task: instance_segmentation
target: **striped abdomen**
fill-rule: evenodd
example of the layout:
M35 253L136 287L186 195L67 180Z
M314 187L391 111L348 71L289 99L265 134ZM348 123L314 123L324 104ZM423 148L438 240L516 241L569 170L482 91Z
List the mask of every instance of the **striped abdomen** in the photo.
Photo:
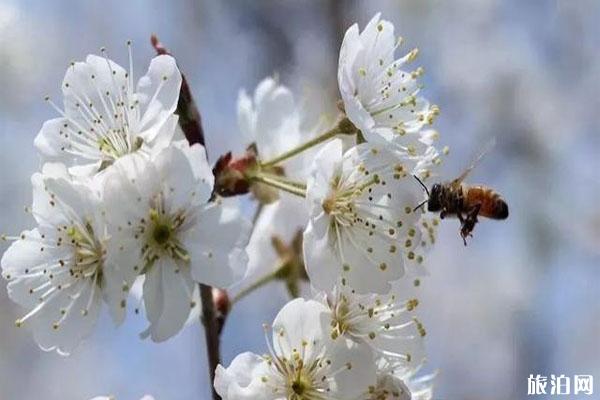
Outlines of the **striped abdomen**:
M482 204L478 215L481 216L494 219L506 219L509 213L508 206L501 196L491 188L480 185L463 185L463 208L465 212L478 204Z

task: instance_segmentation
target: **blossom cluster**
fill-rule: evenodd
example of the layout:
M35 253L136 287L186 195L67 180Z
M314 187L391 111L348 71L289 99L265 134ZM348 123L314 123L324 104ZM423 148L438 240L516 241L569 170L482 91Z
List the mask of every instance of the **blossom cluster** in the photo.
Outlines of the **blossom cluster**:
M30 325L36 340L41 348L67 354L84 338L92 332L102 304L106 304L115 323L120 324L124 319L130 290L136 280L143 280L143 300L149 327L144 334L156 341L165 340L179 331L193 308L197 307L197 282L224 287L243 276L246 265L245 246L248 239L248 224L237 209L217 199L211 201L214 180L203 146L187 144L178 128L178 117L175 113L182 79L173 57L164 54L153 59L146 74L134 85L132 65L127 71L106 57L90 55L84 62L75 62L68 67L62 86L64 108L47 99L61 116L44 123L34 142L43 160L42 170L32 175L33 199L31 211L37 226L20 234L4 254L1 261L3 276L7 279L9 297L28 311L15 322L17 326Z
M152 60L147 73L134 85L131 51L129 72L109 59L105 53L69 65L62 86L63 108L48 100L60 116L45 123L34 141L43 161L41 171L34 174L32 214L37 226L17 236L0 261L10 298L26 310L16 326L30 326L39 347L68 355L80 341L91 334L103 303L117 324L123 323L133 284L140 282L145 315L149 324L142 336L163 342L180 331L199 302L198 284L239 290L237 298L269 280L283 280L292 298L265 329L268 354L242 353L227 367L217 366L214 387L222 399L431 399L433 375L416 376L425 361L423 324L416 315L427 250L434 244L437 221L417 206L424 200L423 183L435 175L441 158L434 144L439 135L430 127L440 110L420 95L422 68L409 69L419 52L415 49L397 59L395 53L402 41L394 35L394 25L376 15L361 32L355 24L345 34L339 56L340 115L334 125L312 116L296 102L291 91L271 77L261 82L251 97L243 90L238 98L238 120L247 151L242 157L222 156L211 169L203 145L187 143L178 125L177 105L183 79L173 57L161 54ZM243 216L238 203L226 198L247 193L259 204L253 228ZM310 297L299 296L310 285Z
M265 325L267 355L244 353L237 356L228 367L218 366L214 386L222 399L432 399L432 375L416 376L425 361L424 340L425 328L415 314L424 270L425 253L435 240L437 220L415 209L425 196L420 183L434 175L440 156L434 145L438 133L428 128L439 110L418 94L420 87L417 81L423 69L407 70L417 53L416 49L396 60L394 53L400 42L395 38L393 25L376 15L362 31L355 24L346 32L340 52L338 78L344 112L332 135L317 135L318 124L303 124L303 108L296 105L290 90L269 77L260 83L252 99L243 91L237 104L241 129L254 144L259 166L251 172L258 182L277 184L281 191L276 200L264 205L248 247L250 273L260 271L286 280L288 287L296 288L303 275L291 271L299 264L311 286L311 299L296 298L282 308L271 325ZM296 145L307 141L324 143L316 153L308 151L290 160L285 157ZM269 254L275 269L265 263L265 254ZM273 160L278 161L279 170L272 170ZM295 245L299 236L302 248Z

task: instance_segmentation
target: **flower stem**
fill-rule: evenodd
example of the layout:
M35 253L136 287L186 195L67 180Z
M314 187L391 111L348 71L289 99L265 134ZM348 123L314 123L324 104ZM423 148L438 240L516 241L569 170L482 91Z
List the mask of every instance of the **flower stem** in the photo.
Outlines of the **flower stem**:
M231 304L232 307L242 299L257 289L261 287L275 279L281 268L278 268L273 272L265 275L249 286L242 290L232 299Z
M279 163L307 150L334 137L339 134L346 133L341 130L340 123L333 128L310 140L292 149L287 151L280 155L270 160L261 163L261 166L266 167L270 167L279 164Z
M282 190L300 197L306 197L306 186L302 183L287 180L284 178L277 177L273 175L261 173L258 173L251 178L256 181L257 181L272 187Z
M261 172L260 175L269 179L300 189L304 191L306 190L306 184L303 182L294 181L284 176L272 174L268 172Z

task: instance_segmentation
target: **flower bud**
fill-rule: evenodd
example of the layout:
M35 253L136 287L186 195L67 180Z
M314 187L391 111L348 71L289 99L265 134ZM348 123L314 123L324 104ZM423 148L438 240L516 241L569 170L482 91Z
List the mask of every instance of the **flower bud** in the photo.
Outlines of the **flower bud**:
M248 193L250 188L250 182L248 176L248 170L252 168L256 168L257 164L255 155L247 151L243 157L234 159L230 151L221 156L217 161L213 169L213 173L215 177L214 193L224 197L229 197Z
M231 304L229 298L227 291L219 288L213 287L212 292L213 303L215 311L220 315L227 315L230 309Z

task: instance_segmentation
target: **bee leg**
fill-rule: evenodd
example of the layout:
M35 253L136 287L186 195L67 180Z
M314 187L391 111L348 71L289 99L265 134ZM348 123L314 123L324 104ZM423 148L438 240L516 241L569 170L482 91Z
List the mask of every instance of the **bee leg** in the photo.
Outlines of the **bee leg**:
M473 225L478 222L478 221L477 217L480 211L482 205L481 203L477 203L468 213L467 216L467 220L471 219L472 221L473 219Z
M465 246L467 245L466 241L465 228L467 221L463 216L461 212L457 212L457 216L459 220L461 226L460 233L462 238Z
M478 221L477 217L479 212L481 208L481 203L478 203L468 212L466 217L462 223L461 230L461 235L463 240L466 247L466 237L472 236L472 232L475 226Z
M474 227L474 222L473 224L470 220L466 220L462 225L461 228L460 233L463 240L465 246L467 246L467 242L466 239L468 236L472 236L472 234L471 233Z

